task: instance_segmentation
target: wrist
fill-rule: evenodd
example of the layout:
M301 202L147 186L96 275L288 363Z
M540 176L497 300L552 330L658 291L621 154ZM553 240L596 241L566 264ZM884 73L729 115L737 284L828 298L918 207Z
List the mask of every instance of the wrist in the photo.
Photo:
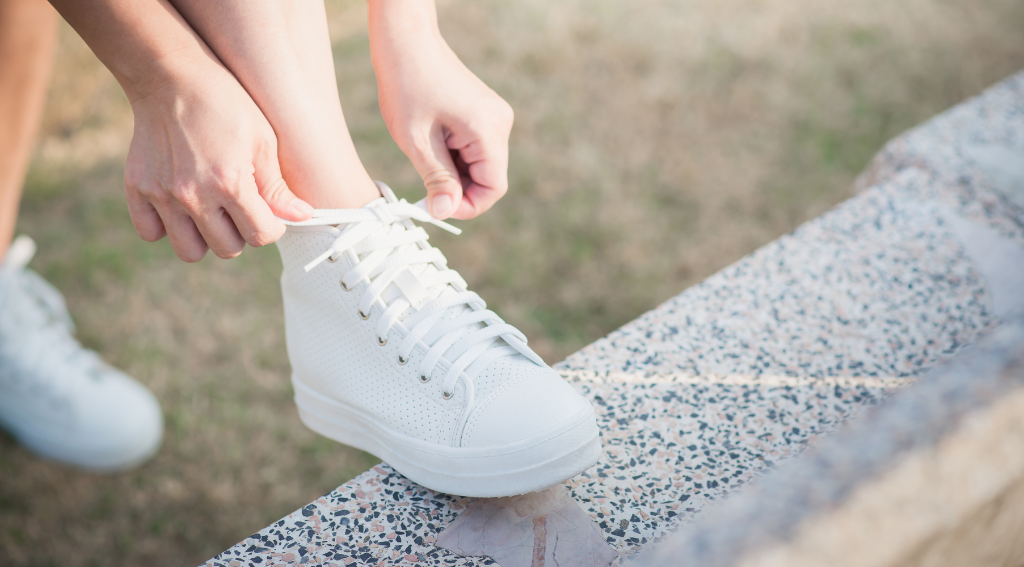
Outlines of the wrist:
M441 36L437 21L436 9L433 0L369 0L369 33L371 56L377 68L380 59L389 59L395 56L405 57L429 52L446 44Z
M191 85L201 84L215 78L220 64L212 56L200 48L194 49L190 46L183 46L182 48L170 50L156 57L143 67L129 72L114 73L130 102L133 106L138 102L163 92L180 90Z

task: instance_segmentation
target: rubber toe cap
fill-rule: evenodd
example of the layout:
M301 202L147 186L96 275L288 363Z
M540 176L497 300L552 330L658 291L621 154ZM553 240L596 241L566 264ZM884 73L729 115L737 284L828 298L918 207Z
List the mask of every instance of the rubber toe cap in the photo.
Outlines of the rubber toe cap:
M461 447L484 447L511 446L534 440L538 442L561 435L579 436L581 444L598 433L592 405L552 369L545 367L536 367L535 371L529 372L490 393L488 397L475 405L467 422L462 438Z
M35 451L43 456L85 468L100 471L113 471L129 469L147 460L158 451L163 435L163 417L158 401L147 388L115 369L109 367L99 383L72 400L74 419L70 425L42 424L22 429L21 441Z

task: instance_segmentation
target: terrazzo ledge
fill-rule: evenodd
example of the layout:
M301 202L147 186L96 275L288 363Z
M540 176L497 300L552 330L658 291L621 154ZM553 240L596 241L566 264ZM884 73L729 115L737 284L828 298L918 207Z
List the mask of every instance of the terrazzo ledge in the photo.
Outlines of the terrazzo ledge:
M826 542L870 547L868 516L840 513L859 494L909 524L935 516L950 518L946 503L969 501L970 485L944 499L915 501L897 480L930 478L898 475L903 462L940 467L949 460L945 442L993 448L1016 429L1016 385L985 398L981 384L1018 384L1018 378L993 378L1019 368L1013 344L1022 334L1018 313L1024 308L1024 73L1019 73L890 142L859 179L852 199L758 250L556 365L556 369L594 404L602 432L603 454L597 465L562 486L613 550L613 563L713 565L773 565L771 558L825 557L789 554ZM382 463L206 562L207 566L330 565L496 565L492 557L460 555L436 544L441 533L475 501L425 490ZM957 470L1014 478L1019 441L1002 461L982 460ZM521 553L542 566L555 551L543 533L529 533ZM851 483L850 474L866 466L875 484ZM1008 548L989 563L1007 565L1017 551ZM921 420L894 417L903 411L920 411ZM821 525L822 534L801 531L804 525ZM982 516L992 508L964 507ZM763 530L765 524L777 523L781 531ZM938 564L926 553L919 564ZM802 478L794 488L783 479ZM897 396L888 396L927 376ZM967 531L963 541L981 541ZM1006 489L1007 500L1021 491ZM726 530L722 518L734 518Z

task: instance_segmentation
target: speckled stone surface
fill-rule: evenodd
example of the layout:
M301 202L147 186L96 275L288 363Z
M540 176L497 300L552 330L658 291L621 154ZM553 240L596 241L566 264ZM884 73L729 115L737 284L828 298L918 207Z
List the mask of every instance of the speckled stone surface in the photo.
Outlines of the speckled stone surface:
M470 502L467 509L453 520L438 537L437 545L463 556L487 555L504 567L535 567L546 564L561 567L605 567L618 556L616 552L605 540L603 532L562 486L554 486L545 490L512 497L498 498L480 498Z
M742 559L790 540L803 524L829 522L831 513L859 488L871 486L878 478L907 456L933 448L972 415L1016 392L1024 391L1024 316L1001 326L948 364L935 368L919 381L868 412L866 419L854 420L812 450L780 467L735 497L709 511L702 518L638 557L635 565L699 565L703 567L724 567L743 563ZM949 516L951 512L937 502L918 513ZM980 467L1006 467L998 458ZM956 527L958 518L947 517L941 523ZM972 515L967 521L985 521Z
M806 224L568 358L556 368L596 406L605 452L598 464L565 485L623 559L655 538L690 520L707 507L833 430L839 423L955 355L1001 323L990 282L994 274L981 269L963 239L961 219L993 231L1015 247L1024 237L1024 218L1008 194L1015 183L1012 170L995 190L989 173L958 175L976 166L965 158L956 163L944 153L966 140L982 140L1013 154L1024 147L1024 74L1019 74L908 134L875 163L872 186L825 215ZM470 504L468 499L433 493L411 483L383 463L208 561L209 566L316 564L320 565L493 565L492 559L460 556L434 545L440 532Z
M966 218L991 226L1006 237L1024 247L1024 71L1011 77L972 100L958 106L892 140L876 156L854 185L859 189L864 190L897 174L901 169L917 168L936 181L909 189L906 197L945 206L958 211Z
M572 370L621 371L650 375L669 372L708 373L766 373L802 376L915 376L948 357L994 323L989 292L945 220L941 209L927 202L903 197L933 180L919 170L909 168L752 254L624 327L567 358L559 367Z

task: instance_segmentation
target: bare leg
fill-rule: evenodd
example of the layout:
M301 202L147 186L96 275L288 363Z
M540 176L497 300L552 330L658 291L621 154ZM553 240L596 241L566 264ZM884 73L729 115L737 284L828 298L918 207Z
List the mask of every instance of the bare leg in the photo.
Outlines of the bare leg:
M22 187L33 142L41 117L51 69L56 37L57 22L55 10L45 0L0 0L0 260L5 255L14 233Z
M278 153L284 181L297 196L318 208L357 208L378 197L379 193L359 160L345 122L339 99L324 6L321 2L251 2L244 0L209 2L202 0L170 0L182 15L238 79L268 119L278 138Z

